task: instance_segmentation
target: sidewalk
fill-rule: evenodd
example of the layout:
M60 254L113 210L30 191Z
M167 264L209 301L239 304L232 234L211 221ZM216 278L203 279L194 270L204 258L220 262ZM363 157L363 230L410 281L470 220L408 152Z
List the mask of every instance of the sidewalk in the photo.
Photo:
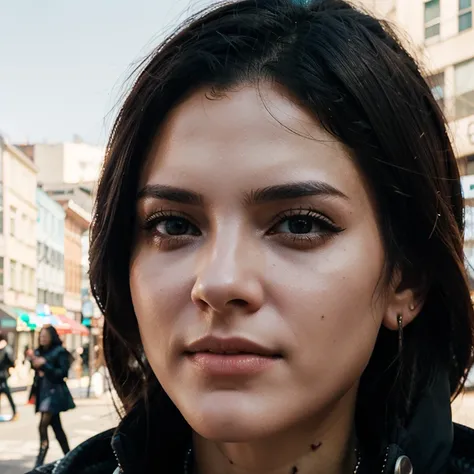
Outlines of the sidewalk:
M38 430L39 416L34 414L34 407L25 403L29 392L20 391L13 394L19 413L19 419L14 422L0 423L0 474L23 474L30 471L34 464L39 449ZM70 443L71 447L75 447L86 439L107 429L117 426L119 420L109 394L105 394L98 398L93 397L89 398L81 397L78 390L72 390L75 398L76 409L61 414L62 422ZM62 457L62 453L56 440L51 432L50 439L50 448L46 461L51 462ZM1 409L4 414L10 414L10 407L5 397L1 399ZM86 393L82 389L82 394Z

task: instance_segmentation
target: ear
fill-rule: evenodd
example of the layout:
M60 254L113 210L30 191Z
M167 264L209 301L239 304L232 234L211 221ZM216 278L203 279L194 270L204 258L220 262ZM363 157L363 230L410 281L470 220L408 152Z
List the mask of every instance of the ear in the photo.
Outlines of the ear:
M398 330L398 317L402 315L402 323L404 327L412 322L420 312L424 302L424 298L420 296L419 290L408 286L402 282L401 272L396 271L388 292L386 309L382 322L385 327L390 330Z

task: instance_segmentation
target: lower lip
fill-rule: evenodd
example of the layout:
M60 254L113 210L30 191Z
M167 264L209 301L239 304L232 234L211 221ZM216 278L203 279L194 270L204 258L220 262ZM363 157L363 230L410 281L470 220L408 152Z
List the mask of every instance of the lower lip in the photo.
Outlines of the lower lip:
M269 368L280 359L276 357L270 357L254 354L219 354L206 352L198 353L189 354L188 357L199 369L211 375L221 376L244 375L249 375L261 372Z

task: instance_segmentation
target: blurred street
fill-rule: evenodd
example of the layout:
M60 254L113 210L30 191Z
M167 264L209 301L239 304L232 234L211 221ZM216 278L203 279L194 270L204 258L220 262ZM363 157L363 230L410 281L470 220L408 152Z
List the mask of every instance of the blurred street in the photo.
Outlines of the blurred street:
M39 448L39 437L37 429L39 417L34 414L34 408L30 405L26 405L27 392L19 392L14 395L20 416L16 422L0 422L0 474L25 474L33 467ZM116 425L118 419L109 394L96 398L85 399L86 392L85 387L81 390L77 388L72 390L77 408L71 411L62 414L62 423L68 437L71 448L75 447L84 440L98 433ZM50 448L46 461L51 462L63 456L52 431L50 429ZM10 414L10 408L5 396L1 396L1 414Z
M453 419L454 421L465 425L474 428L474 390L467 393L458 397L458 398L453 404L452 409Z

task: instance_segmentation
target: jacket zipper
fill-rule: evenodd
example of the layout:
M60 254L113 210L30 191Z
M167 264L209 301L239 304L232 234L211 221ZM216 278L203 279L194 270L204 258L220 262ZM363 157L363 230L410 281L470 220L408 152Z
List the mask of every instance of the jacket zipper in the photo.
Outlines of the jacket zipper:
M115 450L116 449L112 449L113 452L116 460L117 462L118 467L119 471L119 474L124 473L124 471L121 464L119 460L119 458Z
M384 474L386 468L389 455L390 448L391 447L387 446L382 468L381 473Z

